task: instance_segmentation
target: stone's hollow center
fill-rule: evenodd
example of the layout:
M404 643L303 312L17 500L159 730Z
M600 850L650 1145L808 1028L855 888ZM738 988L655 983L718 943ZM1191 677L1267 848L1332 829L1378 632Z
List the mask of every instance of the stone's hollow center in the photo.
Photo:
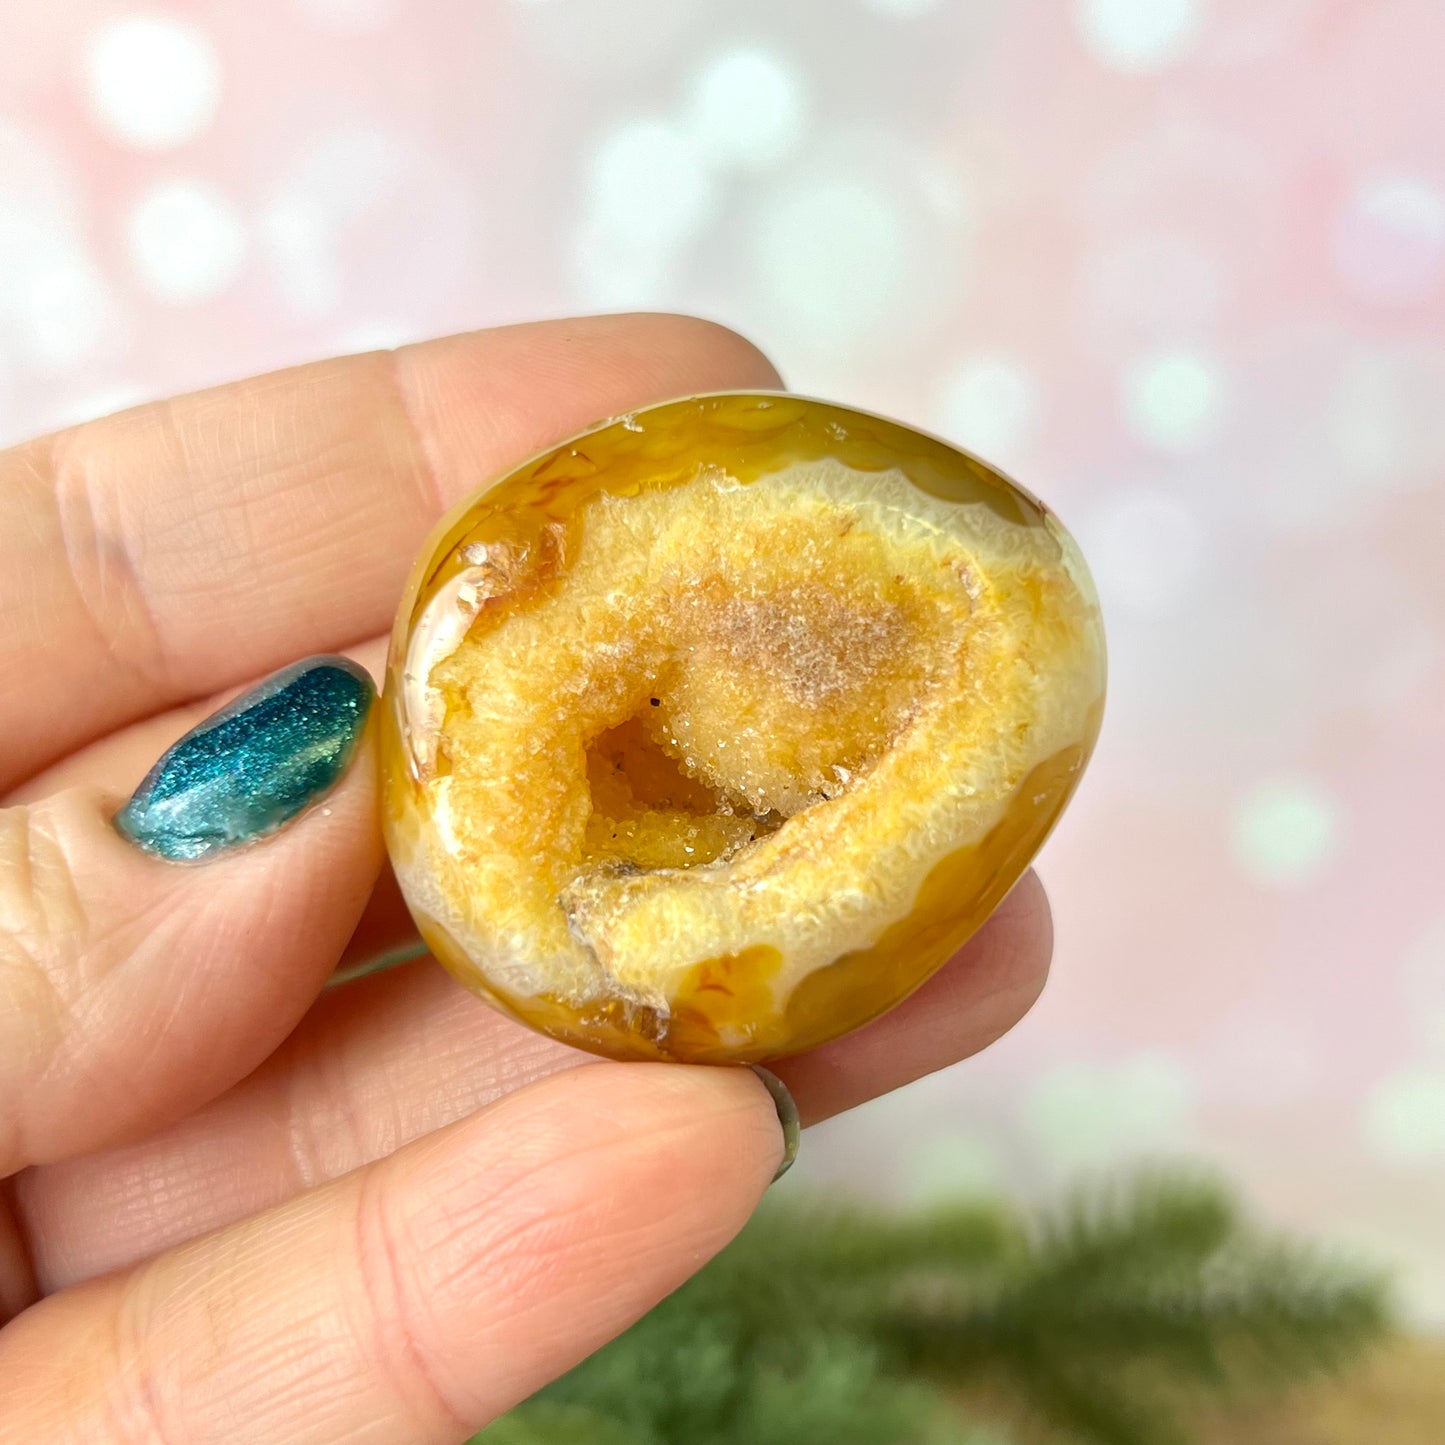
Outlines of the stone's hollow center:
M807 533L788 539L782 553L796 568L777 575L703 576L670 600L671 644L676 661L663 702L669 730L655 734L670 753L685 759L685 771L721 790L741 812L789 817L840 794L882 757L925 700L930 676L950 667L947 613L921 589L879 565L866 566L856 557L827 569L809 550Z
M920 702L933 649L920 644L929 628L926 605L887 571L882 586L868 573L848 579L854 588L803 577L744 578L727 585L719 574L705 574L658 598L665 625L634 649L613 658L609 677L594 679L634 714L593 734L584 746L591 811L576 862L583 872L623 865L645 870L684 869L733 857L806 809L841 796L878 761ZM638 670L652 679L651 691L639 700L634 689Z
M905 606L894 597L868 597L861 586L854 593L810 579L792 580L757 594L730 590L723 578L705 578L681 604L696 629L698 639L728 671L740 677L761 673L764 685L784 704L816 711L857 705L888 672L889 663L918 639ZM901 579L893 579L893 588L902 591Z
M722 791L686 774L675 757L665 750L655 734L667 725L658 700L648 699L647 712L595 736L586 749L586 773L593 807L583 837L582 867L608 863L629 865L645 870L694 867L732 853L778 829L785 819L777 811L758 816L735 807Z

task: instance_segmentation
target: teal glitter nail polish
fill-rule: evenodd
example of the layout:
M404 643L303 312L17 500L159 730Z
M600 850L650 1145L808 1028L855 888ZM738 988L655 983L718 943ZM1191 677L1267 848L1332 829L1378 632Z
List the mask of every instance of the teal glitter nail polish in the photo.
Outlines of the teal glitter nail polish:
M160 759L114 821L120 832L140 847L172 861L200 861L274 833L326 794L341 779L357 749L375 693L366 671L343 657L312 657L286 667L238 697L178 741Z

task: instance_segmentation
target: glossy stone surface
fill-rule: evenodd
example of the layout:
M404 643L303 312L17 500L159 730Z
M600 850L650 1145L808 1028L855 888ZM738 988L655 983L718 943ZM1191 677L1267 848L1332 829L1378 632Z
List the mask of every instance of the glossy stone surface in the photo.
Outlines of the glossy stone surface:
M966 941L1016 882L1073 793L1099 730L1104 690L1104 642L1095 593L1074 543L1043 505L976 459L889 420L787 395L726 393L667 403L606 423L525 463L447 517L418 561L397 620L382 710L388 848L424 939L457 978L517 1018L569 1043L615 1057L747 1062L805 1049L857 1027L902 1000Z

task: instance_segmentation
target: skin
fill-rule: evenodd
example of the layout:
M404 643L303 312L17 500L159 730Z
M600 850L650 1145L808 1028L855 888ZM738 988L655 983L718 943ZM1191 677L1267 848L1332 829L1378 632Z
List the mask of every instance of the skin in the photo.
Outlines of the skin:
M264 843L196 867L177 867L134 850L108 820L165 746L241 687L302 655L342 650L379 674L386 631L411 558L441 510L526 454L596 419L687 391L778 386L768 360L730 331L682 317L629 316L512 327L284 372L101 420L0 455L0 1200L0 1441L418 1445L460 1441L623 1329L727 1243L757 1204L783 1153L773 1102L748 1070L600 1063L519 1028L466 994L428 958L329 989L332 972L412 937L380 847L371 740L327 803ZM778 1066L807 1123L823 1119L978 1051L1019 1019L1042 988L1051 943L1047 904L1031 873L968 948L902 1007L860 1032Z

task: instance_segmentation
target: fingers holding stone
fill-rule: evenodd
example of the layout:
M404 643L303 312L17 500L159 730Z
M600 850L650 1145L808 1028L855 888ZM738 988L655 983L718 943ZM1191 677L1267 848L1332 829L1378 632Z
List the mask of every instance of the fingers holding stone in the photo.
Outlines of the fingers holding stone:
M277 1054L219 1100L150 1140L22 1175L15 1188L43 1286L52 1289L125 1264L288 1199L300 1190L367 1163L434 1129L448 1125L527 1083L590 1062L587 1056L508 1021L468 994L429 958L326 992ZM1035 999L1046 977L1051 936L1047 900L1031 872L973 941L908 1001L876 1023L820 1049L770 1065L794 1093L805 1124L818 1121L979 1051L1012 1026Z

